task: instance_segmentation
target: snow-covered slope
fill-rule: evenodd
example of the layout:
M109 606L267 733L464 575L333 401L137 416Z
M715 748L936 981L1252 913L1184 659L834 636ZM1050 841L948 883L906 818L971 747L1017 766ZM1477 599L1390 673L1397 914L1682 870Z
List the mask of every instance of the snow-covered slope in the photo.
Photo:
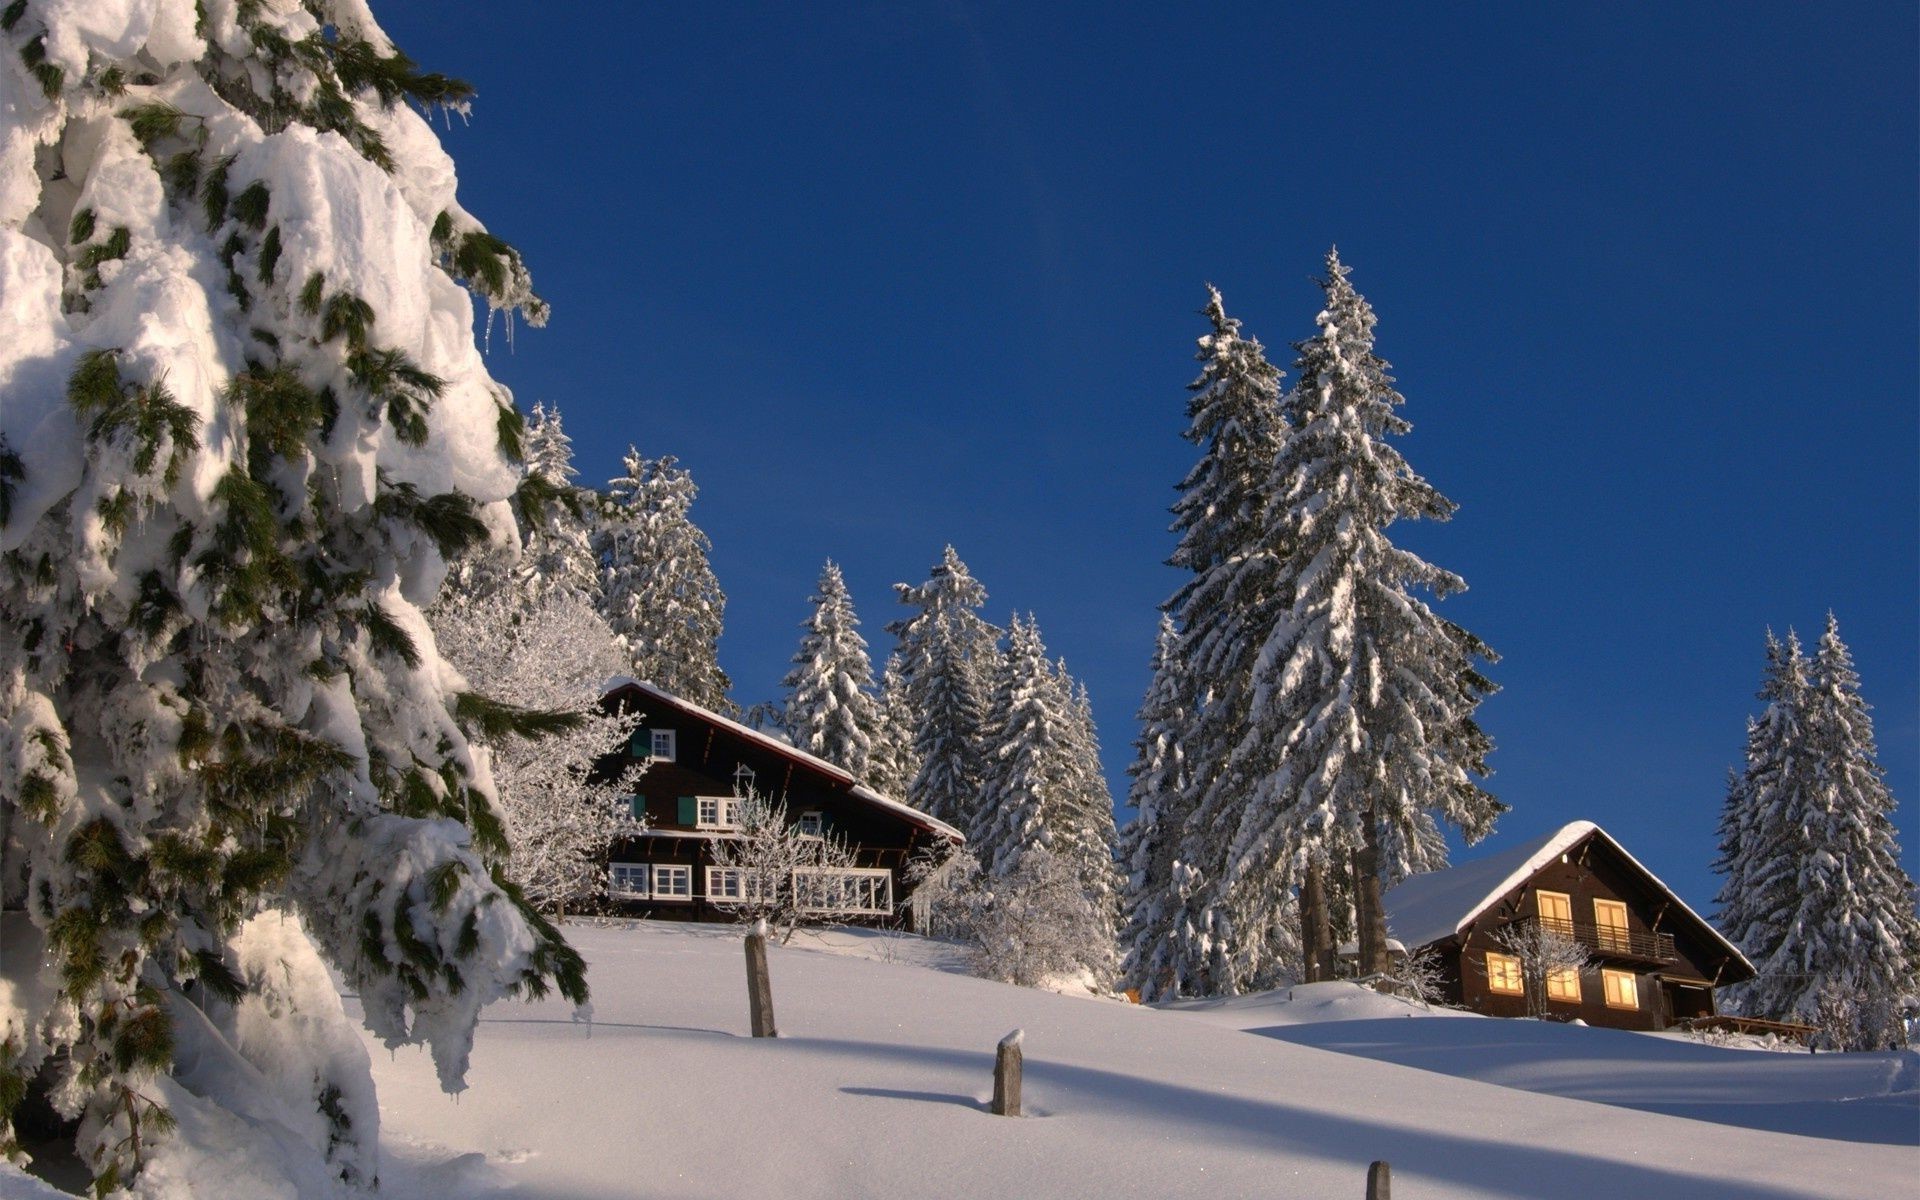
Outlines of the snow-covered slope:
M1545 1094L1518 1064L1559 1053L1545 1039L1606 1034L1523 1022L1408 1017L1396 1003L1347 991L1253 998L1194 1011L1163 1011L1063 997L956 976L938 948L916 940L828 935L829 952L794 945L771 952L780 1039L748 1039L741 951L734 929L644 925L569 930L593 967L594 1021L582 1024L560 1003L489 1008L476 1041L468 1093L446 1099L423 1053L375 1054L388 1153L386 1191L404 1196L650 1197L1029 1195L1033 1196L1360 1196L1369 1159L1389 1159L1402 1195L1422 1199L1499 1196L1878 1197L1902 1193L1920 1173L1920 1122L1912 1096L1888 1098L1887 1056L1814 1057L1711 1050L1625 1034L1586 1064L1593 1097L1631 1103L1637 1080L1682 1079L1737 1061L1759 1063L1763 1087L1785 1099L1835 1100L1837 1064L1880 1079L1860 1112L1908 1113L1909 1144L1797 1136ZM1026 1029L1027 1119L996 1118L985 1111L995 1041L1016 1026ZM1448 1071L1487 1055L1487 1082L1298 1044L1315 1039L1363 1054L1400 1042L1426 1051L1385 1053Z

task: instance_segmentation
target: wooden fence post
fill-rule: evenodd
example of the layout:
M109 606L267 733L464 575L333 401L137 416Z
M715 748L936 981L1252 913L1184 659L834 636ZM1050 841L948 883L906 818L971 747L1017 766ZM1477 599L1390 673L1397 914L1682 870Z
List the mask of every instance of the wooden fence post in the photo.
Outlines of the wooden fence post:
M994 1077L994 1088L991 1110L995 1115L1022 1116L1021 1094L1023 1065L1023 1029L1015 1029L998 1043Z
M745 950L752 1037L777 1037L767 954L767 941L768 931L765 921L757 921L745 939Z
M1388 1161L1376 1160L1371 1163L1368 1170L1366 1200L1391 1200L1391 1170Z

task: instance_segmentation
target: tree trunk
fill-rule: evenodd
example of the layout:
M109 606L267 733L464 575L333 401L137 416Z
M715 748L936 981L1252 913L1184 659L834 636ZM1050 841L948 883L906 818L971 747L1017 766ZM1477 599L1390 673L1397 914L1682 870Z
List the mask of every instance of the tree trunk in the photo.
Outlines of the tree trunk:
M1359 958L1358 969L1361 976L1387 973L1390 968L1379 875L1379 842L1377 826L1370 809L1363 817L1362 843L1355 854L1355 901Z
M1333 947L1327 894L1326 867L1324 860L1316 857L1309 861L1301 895L1301 910L1305 975L1306 982L1325 981L1333 977L1332 960Z

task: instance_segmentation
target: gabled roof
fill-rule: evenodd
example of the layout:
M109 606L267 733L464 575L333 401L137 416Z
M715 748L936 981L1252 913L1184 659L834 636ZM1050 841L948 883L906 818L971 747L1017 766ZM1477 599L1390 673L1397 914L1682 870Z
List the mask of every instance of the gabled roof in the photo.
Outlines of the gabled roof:
M1597 836L1645 879L1669 897L1680 913L1733 959L1753 969L1743 954L1605 831L1592 822L1580 820L1518 846L1455 868L1413 876L1388 891L1382 900L1392 934L1410 946L1421 947L1457 935L1496 902L1550 863L1591 836Z
M886 796L863 784L848 771L775 738L677 696L651 683L626 676L615 676L604 685L602 692L605 697L626 688L633 688L652 701L720 727L744 740L845 786L854 798L872 807L884 810L926 831L960 843L965 841L964 835L956 828L904 803Z

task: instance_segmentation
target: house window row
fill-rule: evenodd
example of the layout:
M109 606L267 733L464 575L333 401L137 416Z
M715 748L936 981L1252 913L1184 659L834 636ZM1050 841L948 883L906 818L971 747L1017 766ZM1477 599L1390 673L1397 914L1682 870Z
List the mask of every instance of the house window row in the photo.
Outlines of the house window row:
M1485 957L1489 991L1495 994L1525 996L1525 987L1522 961L1515 956L1488 951ZM1638 1009L1637 980L1633 972L1602 967L1600 973L1605 1003L1611 1008ZM1548 1000L1579 1004L1582 998L1580 973L1574 968L1563 968L1549 972L1544 983Z
M1593 901L1596 947L1603 951L1625 952L1631 949L1627 910L1623 902L1597 898ZM1543 923L1554 926L1571 935L1574 931L1572 900L1569 894L1540 890L1536 894L1538 912Z
M891 872L883 868L801 868L794 872L797 907L806 913L890 915L893 910ZM617 862L609 865L609 894L616 899L643 900L693 900L691 865ZM759 873L742 868L706 866L704 898L719 905L763 901L769 897L769 886Z

